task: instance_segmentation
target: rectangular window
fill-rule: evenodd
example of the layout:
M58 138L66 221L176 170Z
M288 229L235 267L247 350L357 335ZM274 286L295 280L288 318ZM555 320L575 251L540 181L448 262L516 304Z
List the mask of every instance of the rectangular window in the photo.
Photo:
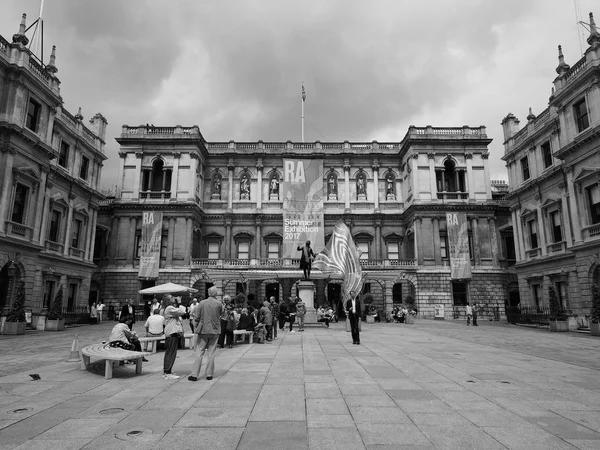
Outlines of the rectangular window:
M77 296L77 291L78 285L75 283L70 283L69 286L68 296L67 307L67 311L70 312L74 312L75 310L75 304Z
M574 104L574 114L577 126L578 132L582 132L589 127L589 121L587 108L585 98L583 98L578 102Z
M279 257L279 243L277 242L268 242L267 245L267 258L270 259L278 259Z
M61 214L58 210L53 210L51 214L50 224L50 228L49 232L48 239L53 242L58 242L59 240Z
M552 211L549 215L550 221L550 225L554 244L563 240L562 238L561 219L559 211Z
M58 160L58 164L61 166L66 168L68 165L69 155L69 151L70 147L68 143L64 141L61 141L61 145L60 152Z
M570 307L568 299L567 291L565 282L557 282L556 285L556 291L559 303L561 304L564 309L570 309Z
M89 162L89 158L83 156L81 162L80 172L79 177L84 180L87 180L88 176Z
M592 224L600 223L600 186L596 184L586 189L589 204L590 208L590 219Z
M161 237L161 241L160 258L162 259L166 259L167 255L168 243L168 231L163 231Z
M521 162L522 173L523 177L523 181L527 181L530 177L530 173L529 168L528 159L529 158L525 157L520 160Z
M473 237L471 233L469 231L468 240L469 252L469 256L471 260L474 259L474 252Z
M467 283L463 282L452 282L452 288L453 302L454 306L466 306L468 300L468 296Z
M512 234L510 235L503 236L506 250L505 256L507 260L515 260L516 258L515 246L514 241L514 237Z
M250 243L248 242L239 242L238 245L238 259L249 259L250 247Z
M71 247L73 248L77 248L77 250L80 246L80 238L82 229L82 225L83 225L81 220L75 219L73 222L73 227L72 242Z
M47 279L45 285L44 289L43 304L43 308L48 308L51 304L53 300L54 286L54 281L48 280Z
M542 155L544 163L544 168L549 168L553 163L552 155L551 151L550 144L551 143L547 142L541 145L541 147Z
M39 118L41 110L41 105L36 101L30 98L27 112L26 123L26 127L32 131L37 132L39 123Z
M139 259L142 252L142 245L141 232L136 232L134 246L135 244L135 258Z
M219 258L219 243L217 242L209 242L208 245L208 257L209 259L213 259L215 260Z
M14 200L12 213L11 217L11 221L17 223L24 224L26 219L25 214L27 202L28 187L18 183L15 190L15 196Z
M388 259L391 260L398 260L399 258L399 243L397 242L389 242L387 246L388 252Z
M537 231L537 226L536 221L537 220L533 219L527 222L527 224L530 240L530 248L533 249L538 248Z
M448 248L447 235L445 234L440 234L440 250L441 258L448 258Z
M531 286L532 290L532 294L534 302L534 304L538 311L541 310L541 305L542 299L540 294L541 292L541 286L538 284L534 284Z
M358 242L357 245L360 251L362 252L360 256L360 260L368 260L369 258L369 243L367 242Z

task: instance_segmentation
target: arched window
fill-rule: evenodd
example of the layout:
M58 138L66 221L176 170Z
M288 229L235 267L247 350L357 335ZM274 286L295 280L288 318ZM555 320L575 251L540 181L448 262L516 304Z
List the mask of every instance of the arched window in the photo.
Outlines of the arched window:
M171 182L171 170L165 168L163 159L157 158L152 164L152 168L144 170L142 184L142 191L159 192L166 193L160 197L170 198Z
M436 170L437 190L439 193L451 193L459 192L463 193L466 192L464 170L460 170L456 168L454 161L450 159L446 159L444 163L444 170ZM440 196L438 195L439 198L444 198L443 194Z

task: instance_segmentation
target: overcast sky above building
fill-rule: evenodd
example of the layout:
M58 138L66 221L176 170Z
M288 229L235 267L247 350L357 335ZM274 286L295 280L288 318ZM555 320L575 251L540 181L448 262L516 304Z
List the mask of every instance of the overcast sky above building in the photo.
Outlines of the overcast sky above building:
M198 125L207 141L301 141L301 81L306 86L305 141L400 141L410 126L486 126L488 135L495 140L490 146L492 179L508 179L501 156L503 152L501 120L510 111L525 124L529 106L537 115L546 108L557 66L557 45L562 44L566 62L571 65L580 59L588 33L576 26L577 16L587 23L590 10L600 19L599 2L590 0L441 0L433 1L263 0L247 1L113 0L44 0L44 50L46 63L52 45L57 45L56 61L65 107L74 114L81 105L85 122L98 111L108 119L107 155L102 177L103 188L114 188L119 160L117 138L122 124L135 125L150 123L157 126ZM22 12L27 14L27 26L37 18L41 0L2 0L0 33L9 40L18 29Z

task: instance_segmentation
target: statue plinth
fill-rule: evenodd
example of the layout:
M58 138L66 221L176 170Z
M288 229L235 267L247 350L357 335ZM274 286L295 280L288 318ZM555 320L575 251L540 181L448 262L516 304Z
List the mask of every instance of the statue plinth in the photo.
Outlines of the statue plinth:
M337 194L329 194L328 196L328 200L331 201L337 201L338 197L337 199Z
M306 310L306 314L304 318L304 323L318 323L317 318L316 311L314 307L314 284L312 281L304 280L298 282L298 289L299 297L305 304Z
M392 201L396 199L394 194L387 194L387 197L386 197L389 202L391 200Z
M269 199L272 201L278 201L279 199L279 195L277 194L270 194Z
M366 201L367 199L367 198L366 194L358 194L357 199L359 201Z
M211 197L214 200L219 200L221 199L221 195L217 193L213 193Z

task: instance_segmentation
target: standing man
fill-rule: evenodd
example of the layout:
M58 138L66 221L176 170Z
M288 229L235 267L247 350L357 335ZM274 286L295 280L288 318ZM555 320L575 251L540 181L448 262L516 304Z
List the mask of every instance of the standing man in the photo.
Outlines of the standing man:
M468 326L472 325L471 324L471 320L473 316L473 310L469 303L467 303L466 307L467 325Z
M297 250L302 252L300 263L300 267L303 271L305 280L308 280L310 277L312 262L316 256L310 245L311 245L311 241L307 240L304 246L298 246Z
M304 319L306 312L306 306L301 297L296 304L297 316L299 323L299 330L297 330L301 332L304 331Z
M475 303L472 309L473 325L474 326L478 326L477 319L478 317L479 307L478 303Z
M350 291L350 298L346 302L346 309L347 313L350 323L353 344L360 345L360 341L359 330L362 313L360 302L356 297L355 291Z
M289 331L293 333L294 332L293 327L297 313L296 303L296 299L291 297L288 307L289 325L290 323Z
M171 373L172 368L176 359L178 343L183 333L182 318L186 313L185 309L176 307L176 300L171 294L165 294L163 300L167 305L164 310L165 326L164 330L165 338L165 351L163 367L163 375L166 380L175 380L181 377Z
M278 321L280 313L280 308L278 300L277 302L274 296L270 297L271 306L272 318L273 316L272 325L273 333L272 337L275 341L277 339L277 335Z
M221 331L221 317L223 309L222 303L215 298L218 294L218 289L215 285L208 289L209 297L200 302L194 312L193 320L195 329L198 336L196 347L196 359L193 365L191 375L187 377L189 381L197 381L201 369L202 361L205 351L208 350L208 359L206 369L206 380L212 380L214 372L214 361L217 344Z
M102 323L103 321L103 311L105 307L105 305L100 301L99 301L96 307L96 308L98 315L98 323Z
M189 323L192 333L194 333L194 329L193 316L194 312L198 305L198 298L194 297L191 302L188 308L189 319Z
M273 318L270 307L270 303L268 301L264 301L263 306L260 310L259 315L260 319L260 323L264 325L266 332L266 340L271 343L272 340L271 335Z
M128 298L125 305L123 305L121 312L120 318L124 317L128 315L132 318L131 319L128 323L131 331L133 329L133 325L135 322L135 308L133 304L133 300L130 298Z

